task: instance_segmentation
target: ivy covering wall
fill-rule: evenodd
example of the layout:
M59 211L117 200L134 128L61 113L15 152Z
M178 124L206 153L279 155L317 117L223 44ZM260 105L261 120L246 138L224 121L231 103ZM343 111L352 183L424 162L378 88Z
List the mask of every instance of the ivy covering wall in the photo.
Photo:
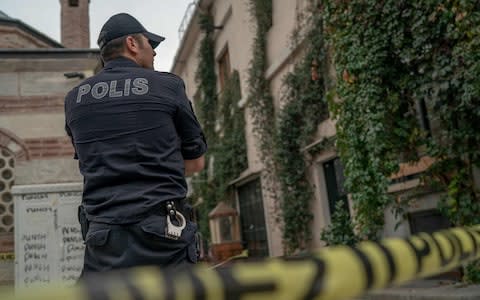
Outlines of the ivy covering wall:
M213 172L210 162L213 158L217 142L217 137L215 133L215 118L218 100L217 95L217 79L215 71L215 60L213 34L214 29L213 22L213 18L207 14L200 15L200 27L204 35L200 43L198 54L199 63L196 71L195 78L197 85L197 93L198 97L194 100L195 109L206 138L208 146L208 150L205 156L206 166L204 170L192 178L192 186L194 194L192 198L197 201L202 201L198 207L198 223L200 231L205 238L209 238L209 231L208 214L216 205L217 201L214 183L209 177L209 173Z
M273 99L270 92L270 82L264 77L267 70L267 40L268 32L272 24L272 0L252 0L250 3L251 11L256 27L253 49L253 56L249 71L249 105L251 109L254 125L254 130L260 143L260 149L265 172L271 180L277 181L282 193L272 193L280 204L284 244L286 253L290 254L297 250L306 249L311 238L311 221L313 217L311 210L312 189L306 177L307 165L304 153L300 150L312 141L312 136L320 122L328 118L328 110L323 91L324 84L323 71L324 54L322 25L323 19L318 13L318 9L313 7L302 22L307 28L304 33L300 27L292 37L294 41L307 40L303 45L303 56L295 65L292 72L285 77L284 82L286 89L284 100L285 104L277 117L274 112ZM264 182L264 188L275 188L277 185L270 182ZM301 31L304 39L298 37ZM293 45L294 49L300 45Z
M247 167L244 110L237 105L241 98L239 74L236 70L229 76L219 96L217 96L217 77L215 71L215 65L213 31L214 29L212 17L206 14L201 16L201 28L204 33L198 53L199 63L196 73L196 79L199 97L195 102L196 111L206 137L209 149L206 155L206 168L192 179L192 183L194 194L192 198L197 200L201 199L202 203L198 206L199 212L199 227L204 237L209 237L209 231L208 214L220 201L231 202L234 196L230 187L229 183L240 175Z
M220 123L219 141L215 152L214 169L215 186L217 193L217 200L225 200L225 196L232 191L229 188L229 183L238 177L242 171L246 170L248 166L246 146L244 109L239 107L238 103L241 98L239 71L233 71L227 81L220 97L219 110L216 120ZM234 195L230 194L228 199L233 199Z
M412 153L408 149L416 147L421 134L416 128L417 123L414 109L416 100L411 88L417 84L415 77L409 75L410 70L401 57L396 54L399 45L409 41L400 41L407 32L401 16L403 11L396 6L400 2L386 1L377 8L370 10L370 5L376 8L379 4L374 1L350 1L346 2L326 1L324 13L329 40L334 50L338 82L336 91L341 99L339 103L332 102L331 108L338 120L337 127L337 145L340 156L345 165L346 187L352 197L356 214L356 219L361 239L377 240L384 223L384 210L391 200L387 192L389 184L389 176L399 170L400 153Z
M302 149L310 143L317 127L330 113L337 122L337 136L317 145L314 150L319 152L334 141L345 168L346 186L354 205L355 219L353 224L339 209L329 230L325 231L322 237L332 243L352 243L364 239L377 240L383 227L385 207L394 202L388 191L391 175L399 171L399 163L416 162L421 156L430 156L434 162L424 175L422 184L445 194L439 208L455 226L480 224L480 203L478 187L474 182L475 169L480 167L480 28L480 2L471 0L454 1L436 0L421 1L391 0L312 1L306 19L301 56L284 82L286 89L284 105L279 113L275 115L269 82L265 77L267 66L267 36L272 23L272 0L250 0L251 13L255 24L253 55L248 74L248 103L254 122L254 131L260 142L259 146L266 171L273 178L277 178L281 188L281 204L285 247L288 253L306 247L310 238L312 189L306 177L308 165ZM220 115L211 116L212 112L221 113L220 121L225 123L229 111L217 103L214 84L214 62L211 37L206 29L198 75L203 98L200 111L209 140L211 156L215 157L213 167L226 177L234 177L240 169L246 167L246 160L234 164L235 172L228 168L222 169L230 160L220 154L225 145L239 145L240 135L227 142L226 133L218 135L209 120L217 120ZM205 182L199 190L205 198L218 199L229 190L223 184L208 178L208 170L199 178ZM334 80L328 84L325 52L333 54ZM242 120L238 119L229 125L225 124L222 128L239 134ZM478 280L479 273L472 266L467 273L469 280ZM429 122L419 122L421 114ZM239 109L230 116L244 113Z
M270 90L270 82L264 77L267 70L267 40L268 32L272 24L272 0L250 0L250 8L255 26L255 35L252 49L253 53L248 72L248 104L253 118L254 132L257 136L259 143L260 153L267 167L273 168L271 152L274 144L275 126L272 122L274 119L274 109L273 100Z
M480 166L480 53L480 3L476 1L388 1L359 0L355 1L322 1L326 37L334 50L338 84L335 89L341 101L332 106L337 120L337 143L347 176L346 185L351 195L357 214L356 219L361 239L376 239L383 224L383 210L391 200L387 193L389 178L397 170L400 162L417 161L418 154L431 156L435 162L428 171L422 183L433 186L445 194L441 207L452 223L457 226L478 224L480 220L480 201L479 194L474 185L474 168ZM420 126L416 117L422 113L416 104L424 102L431 124L436 124L430 133ZM479 276L472 272L467 272L467 276Z
M480 8L477 1L384 1L380 4L375 1L327 1L325 5L325 18L330 41L335 46L335 60L339 82L336 90L343 101L334 107L338 121L338 145L345 162L349 190L356 201L361 216L364 202L382 206L389 200L381 198L377 204L370 199L386 194L389 176L397 170L401 153L414 154L406 157L410 160L415 160L419 144L429 146L425 153L437 159L431 171L448 193L452 208L458 205L457 201L468 201L470 209L452 211L451 220L456 225L466 225L478 222L478 199L473 188L472 167L479 164L479 146L480 139L478 123L480 116L480 81L478 77L480 55L476 49L480 42ZM417 101L425 101L432 110L428 118L440 120L440 126L431 138L419 127L416 117L420 112L414 108ZM378 227L364 220L360 223L370 228L364 231L367 237L374 235ZM378 7L374 11L367 7ZM373 191L366 190L376 186Z
M303 57L294 65L293 70L285 77L284 82L286 89L284 100L285 104L278 116L278 122L275 147L275 161L278 166L278 176L281 186L281 203L284 225L283 235L288 254L298 249L304 249L308 246L308 242L311 238L311 221L313 217L311 207L311 202L313 195L311 186L307 179L306 173L308 165L305 160L305 154L300 150L312 142L313 134L322 120L328 119L328 109L323 92L324 88L324 53L322 25L323 19L314 8L306 17L305 25L308 29L304 37L307 42L303 44Z

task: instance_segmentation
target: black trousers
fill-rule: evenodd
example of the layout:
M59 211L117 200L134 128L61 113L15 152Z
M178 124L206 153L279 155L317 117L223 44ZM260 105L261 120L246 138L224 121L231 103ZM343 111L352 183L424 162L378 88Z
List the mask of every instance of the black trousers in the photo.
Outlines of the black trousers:
M166 216L152 215L138 223L122 225L116 225L94 222L90 222L87 234L85 240L85 247L84 268L81 277L93 272L102 272L117 269L121 269L144 265L155 265L163 267L184 267L197 262L197 254L195 238L197 227L195 223L188 221L179 239L175 240L165 237L166 220Z

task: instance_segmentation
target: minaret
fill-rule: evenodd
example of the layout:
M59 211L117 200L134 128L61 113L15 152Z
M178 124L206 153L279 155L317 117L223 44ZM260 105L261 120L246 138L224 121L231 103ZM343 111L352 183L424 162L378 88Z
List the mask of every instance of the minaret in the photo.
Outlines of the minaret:
M60 0L61 6L61 43L67 48L90 48L89 37L89 4L90 0Z

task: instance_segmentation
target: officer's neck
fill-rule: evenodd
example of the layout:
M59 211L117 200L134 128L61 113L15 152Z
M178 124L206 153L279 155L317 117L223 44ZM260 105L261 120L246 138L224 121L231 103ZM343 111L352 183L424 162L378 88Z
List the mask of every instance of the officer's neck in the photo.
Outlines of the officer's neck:
M141 66L141 64L138 60L137 58L132 55L126 52L125 52L123 53L122 53L120 57L123 58L130 60L134 62L138 65Z

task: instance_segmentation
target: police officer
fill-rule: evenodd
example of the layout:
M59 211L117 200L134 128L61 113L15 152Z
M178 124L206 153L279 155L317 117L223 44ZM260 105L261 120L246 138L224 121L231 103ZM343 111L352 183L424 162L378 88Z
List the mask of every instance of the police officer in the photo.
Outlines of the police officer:
M81 209L79 215L86 244L83 274L142 265L180 266L196 263L195 234L197 226L189 220L184 200L187 190L185 177L204 168L204 157L207 147L204 135L187 98L183 81L173 74L153 71L154 50L165 38L149 32L132 16L124 13L112 16L103 26L98 41L105 67L96 75L87 79L68 93L65 100L66 130L72 140L80 171L84 177L84 189Z

